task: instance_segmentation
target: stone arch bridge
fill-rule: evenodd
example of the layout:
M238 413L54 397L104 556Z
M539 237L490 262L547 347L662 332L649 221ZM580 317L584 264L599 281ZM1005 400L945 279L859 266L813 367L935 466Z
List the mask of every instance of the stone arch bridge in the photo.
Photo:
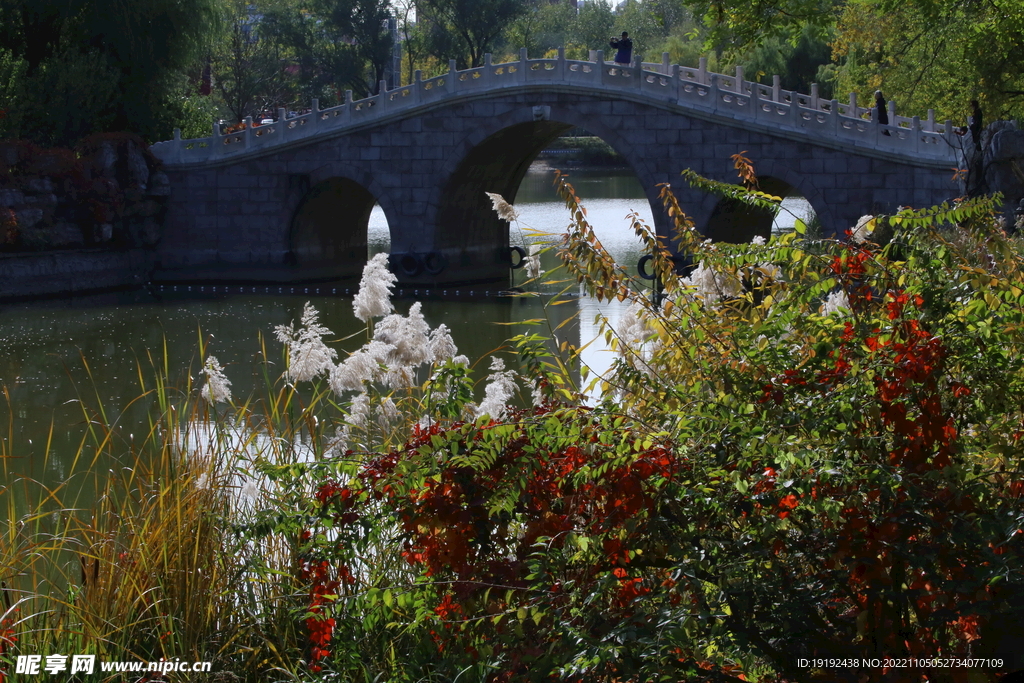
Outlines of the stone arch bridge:
M159 142L152 149L164 162L171 185L156 280L301 281L358 275L366 259L366 226L374 203L380 203L390 225L393 269L407 284L451 284L505 279L509 262L508 225L497 218L484 192L497 192L511 201L536 154L567 130L578 125L601 138L623 156L648 194L659 233L670 234L670 224L657 200L658 183L670 183L698 227L714 240L745 241L770 229L771 216L749 216L687 186L679 174L686 167L713 179L736 182L730 156L743 150L754 162L764 190L779 195L803 195L813 207L827 233L840 234L865 213L893 211L899 203L918 207L939 203L959 193L952 174L964 141L947 122L898 116L890 102L890 126L879 126L852 95L847 103L791 92L745 80L741 68L733 76L709 73L703 60L697 69L661 64L610 65L599 52L594 62L527 58L524 52L517 61L460 71L422 80L364 99L321 111L314 100L312 111L289 119L280 110L277 122L223 135L216 125L210 138Z

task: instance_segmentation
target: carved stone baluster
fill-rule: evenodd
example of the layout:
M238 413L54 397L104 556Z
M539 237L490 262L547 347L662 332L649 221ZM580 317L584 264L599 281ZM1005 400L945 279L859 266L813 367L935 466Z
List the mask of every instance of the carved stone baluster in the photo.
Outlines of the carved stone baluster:
M243 139L243 150L249 150L252 136L252 131L253 121L251 115L244 118L245 128Z

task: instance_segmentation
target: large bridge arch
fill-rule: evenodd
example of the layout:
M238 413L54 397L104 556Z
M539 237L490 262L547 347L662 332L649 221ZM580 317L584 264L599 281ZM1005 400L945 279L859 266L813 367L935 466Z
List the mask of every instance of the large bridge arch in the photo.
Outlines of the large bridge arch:
M560 135L576 127L583 128L600 138L621 155L644 189L658 224L659 208L657 182L646 161L619 131L605 124L600 117L585 118L568 108L549 105L526 107L489 119L487 124L467 133L457 144L439 173L444 186L428 217L436 227L433 248L447 254L450 265L464 269L474 263L491 264L504 268L508 258L508 224L498 218L486 193L497 193L513 204L527 171L540 152Z

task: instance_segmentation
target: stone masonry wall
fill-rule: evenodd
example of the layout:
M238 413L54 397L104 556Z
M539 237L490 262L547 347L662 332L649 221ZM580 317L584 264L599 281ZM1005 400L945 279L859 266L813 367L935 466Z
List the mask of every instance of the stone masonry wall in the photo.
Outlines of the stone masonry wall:
M730 155L745 151L760 175L774 177L810 201L827 233L842 234L863 214L895 211L899 205L929 206L960 195L947 163L912 164L881 151L808 141L797 130L786 135L746 122L725 120L669 104L548 90L514 90L457 102L328 137L277 148L267 154L192 168L177 167L168 171L172 187L157 276L168 279L187 278L200 271L218 272L223 279L302 279L306 274L292 262L291 221L306 191L329 178L344 178L360 184L380 204L390 224L393 254L441 254L447 266L443 272L399 276L409 284L450 283L503 278L507 273L507 230L500 227L484 192L497 192L511 200L534 154L565 128L581 125L621 153L648 194L659 231L668 235L670 227L657 199L657 183L669 183L700 228L706 226L719 199L688 188L678 174L686 167L717 180L736 182ZM350 207L337 207L338 230L366 230L348 220Z

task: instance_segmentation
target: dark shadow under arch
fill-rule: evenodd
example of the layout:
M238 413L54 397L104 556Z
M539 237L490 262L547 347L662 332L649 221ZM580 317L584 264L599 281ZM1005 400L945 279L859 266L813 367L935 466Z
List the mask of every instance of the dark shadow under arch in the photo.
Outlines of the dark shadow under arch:
M294 214L289 235L290 254L293 265L304 271L304 277L340 277L359 276L367 259L367 233L369 217L377 200L362 184L347 178L331 177L314 184L304 196Z
M737 244L750 242L755 236L769 238L777 211L762 210L740 201L722 197L716 202L703 230L704 235L716 242L724 242ZM758 187L762 192L783 198L794 196L802 196L799 190L788 183L775 177L758 175Z
M508 223L498 218L486 193L498 193L512 204L523 179L536 156L558 136L572 128L570 124L543 120L514 124L498 131L471 148L448 178L438 209L437 220L439 230L434 243L436 248L457 256L452 264L465 266L475 258L467 248L472 247L477 259L482 259L485 265L505 266L508 260Z

